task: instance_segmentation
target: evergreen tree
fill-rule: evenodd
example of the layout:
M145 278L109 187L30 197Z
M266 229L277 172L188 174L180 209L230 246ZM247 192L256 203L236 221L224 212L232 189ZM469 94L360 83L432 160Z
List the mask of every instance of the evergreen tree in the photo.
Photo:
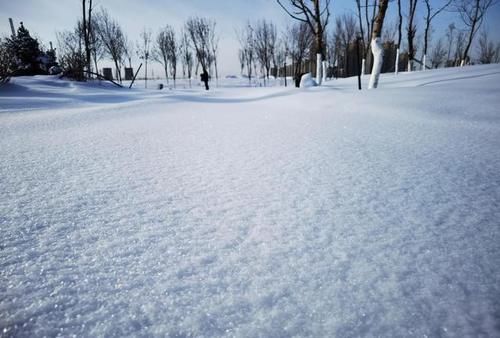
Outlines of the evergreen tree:
M9 68L12 73L16 75L30 75L39 74L41 71L39 65L38 57L40 56L39 42L31 36L28 30L24 26L22 21L19 28L18 27L17 36L7 39L6 46L8 54L12 56L9 64Z

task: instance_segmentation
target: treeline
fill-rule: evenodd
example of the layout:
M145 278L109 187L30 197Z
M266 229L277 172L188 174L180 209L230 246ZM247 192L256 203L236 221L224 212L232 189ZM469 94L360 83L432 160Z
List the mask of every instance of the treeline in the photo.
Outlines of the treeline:
M153 61L162 65L167 82L171 79L174 85L179 74L191 80L195 74L201 74L207 90L209 78L219 78L218 46L219 40L214 19L190 17L179 31L166 24L155 33L150 29L144 29L137 41L129 39L119 22L103 7L95 8L92 0L81 0L81 9L73 29L57 33L58 56L52 47L44 49L22 24L10 38L0 39L0 79L10 75L44 74L57 72L61 67L64 75L80 81L102 76L98 64L105 59L113 62L116 82L122 83L122 71L124 67L132 68L132 61L136 55L144 65L146 87L148 74L148 63ZM240 46L238 53L241 75L248 77L250 83L254 77L264 78L290 76L299 79L304 72L321 73L323 78L336 76L343 77L370 73L373 62L370 46L378 0L353 0L353 11L338 16L330 23L330 12L334 5L330 0L275 0L293 20L285 29L280 29L269 19L249 22L238 30L237 35ZM487 30L481 30L488 9L495 4L494 0L408 0L403 3L399 0L390 1L390 6L397 6L396 18L387 18L381 36L384 53L382 72L393 72L463 65L473 63L492 63L500 61L500 43L495 43L489 38ZM454 13L461 24L450 23L440 37L433 26L436 18L445 12ZM473 43L477 39L476 58L470 58ZM423 13L423 17L417 17L417 13Z
M353 12L337 16L333 23L329 25L329 12L324 14L321 22L323 25L322 48L318 48L316 34L312 27L318 26L316 22L307 15L313 11L306 1L297 0L277 1L292 18L297 20L280 33L271 21L263 20L246 24L238 33L238 39L240 43L239 58L241 73L251 80L252 76L292 76L298 79L303 73L310 72L315 75L317 68L317 54L322 54L328 65L326 73L327 77L348 77L353 75L370 73L373 61L370 44L378 0L357 0L353 2ZM495 43L489 38L487 30L480 30L487 11L495 3L490 0L447 0L441 1L421 0L409 0L402 4L400 0L392 1L397 8L397 17L387 22L384 27L382 37L384 53L382 72L393 72L456 66L478 62L483 64L500 62L500 43ZM454 23L450 23L443 35L432 40L434 29L432 25L436 17L446 11L455 14L462 24L459 29ZM470 57L472 43L477 36L477 56L474 60ZM424 15L420 19L415 16L418 8ZM304 17L297 17L297 13L304 13ZM312 2L319 7L320 1Z
M122 82L122 68L127 66L132 69L132 61L134 52L145 66L145 82L147 87L148 67L148 62L155 61L162 65L167 81L172 78L174 86L180 67L183 76L192 79L193 71L197 74L200 67L203 74L212 74L218 77L218 69L217 56L219 39L216 33L216 24L214 20L203 18L194 17L187 20L183 28L178 33L171 25L165 25L154 36L151 29L144 28L135 44L128 38L119 22L110 16L106 9L101 8L94 13L93 0L82 0L82 15L73 30L57 33L59 48L59 60L66 74L75 79L82 80L100 75L98 64L104 58L111 60L115 69L115 76L118 82ZM208 75L205 84L208 90Z

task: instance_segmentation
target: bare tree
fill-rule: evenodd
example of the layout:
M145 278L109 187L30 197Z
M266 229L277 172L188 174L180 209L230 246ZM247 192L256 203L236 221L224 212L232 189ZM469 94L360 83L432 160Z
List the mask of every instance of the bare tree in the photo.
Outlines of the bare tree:
M269 78L272 60L274 55L276 43L277 32L276 27L273 23L265 20L260 20L253 29L255 33L255 49L256 55L261 67L265 72L265 77Z
M497 43L495 50L495 52L494 59L493 59L492 63L500 63L500 43Z
M330 33L329 36L329 43L327 52L327 56L328 62L332 65L334 65L335 74L331 74L333 75L337 75L336 72L337 72L336 68L338 64L338 60L341 50L342 50L340 41L338 35L335 30L334 28Z
M76 28L71 31L65 31L56 33L58 45L59 62L64 71L65 75L76 80L83 81L85 78L84 70L86 65L86 57L85 52L82 47L83 43L82 24L77 24Z
M85 53L85 64L88 72L91 72L91 49L92 49L91 45L92 23L92 11L93 7L92 4L92 0L82 0L82 20L81 22L82 26L82 30ZM88 14L87 11L87 3L88 5Z
M208 82L210 66L212 58L210 44L211 31L214 26L213 21L205 18L194 17L187 20L185 28L190 37L196 53L196 57L203 70L202 79L205 85L206 90L209 90Z
M140 34L140 39L137 43L137 51L138 57L142 60L144 60L145 66L145 88L147 88L148 72L148 61L151 55L151 51L152 33L150 29L143 28L142 32Z
M218 86L218 77L219 79L218 72L218 49L220 37L219 36L216 32L216 22L212 19L210 23L211 24L209 38L209 46L211 58L210 57L211 61L212 64L213 62L216 81L216 86Z
M489 64L493 62L494 62L496 53L497 52L493 42L489 40L489 38L487 30L482 30L482 31L479 38L478 53L479 51L479 62L482 64Z
M134 47L132 42L130 41L125 37L124 47L125 49L125 57L128 61L128 64L131 69L132 67L132 56L135 50L135 47Z
M194 63L192 50L189 37L187 32L184 29L181 34L182 38L180 46L180 52L183 68L183 75L188 77L190 88L191 86L191 82L193 66Z
M176 60L177 52L175 36L175 32L172 26L167 25L161 29L157 36L156 40L156 44L154 48L153 55L154 60L158 62L163 66L167 82L168 84L169 72L169 67L173 58ZM174 80L174 86L175 84L175 78ZM177 71L173 71L174 73Z
M316 59L316 80L318 84L321 84L322 77L321 76L322 62L325 62L326 56L326 47L324 42L324 38L330 15L330 9L329 9L331 0L325 0L321 2L325 5L321 6L320 0L287 0L288 6L285 6L282 2L285 0L276 0L280 6L284 9L286 13L296 20L307 24L314 36L315 40L314 50L317 56ZM324 63L322 68L325 68Z
M448 43L447 62L448 64L450 61L451 53L454 40L454 32L456 28L454 23L450 23L452 24L449 24L446 32L446 36Z
M380 74L383 62L383 48L381 40L382 29L389 0L379 0L379 7L378 12L373 25L373 30L372 37L371 48L374 58L373 67L369 83L369 89L377 88Z
M288 31L288 37L290 48L290 55L292 59L293 68L295 83L296 87L300 87L299 86L305 59L311 54L311 50L313 50L314 39L314 35L310 28L307 24L303 22L299 22L291 27Z
M338 46L342 52L342 57L344 73L344 76L348 76L349 72L351 66L349 62L349 49L353 41L355 41L356 35L356 19L352 14L348 14L344 13L341 17L337 17L335 24L335 40L340 43Z
M255 50L255 37L254 31L249 22L242 31L237 33L241 48L242 56L244 60L245 65L247 69L247 75L249 80L249 84L251 84L252 75L253 71L252 68L255 64L256 53Z
M455 57L454 55L455 63L454 61L455 66L457 66L461 64L462 56L464 54L464 50L466 42L466 38L465 33L464 31L460 30L457 35L456 37L455 48Z
M276 70L276 77L280 77L280 67L284 66L287 56L287 50L286 41L283 39L279 39L276 46L274 56L274 66ZM286 69L284 68L283 76L284 78L286 75Z
M359 32L361 37L363 38L362 42L362 65L361 74L365 75L366 63L366 58L368 50L367 46L369 45L369 40L366 40L365 37L363 25L362 15L361 8L361 0L356 0L357 11L358 15L359 25Z
M104 56L105 52L103 44L98 34L96 24L92 21L90 32L89 31L91 50L91 57L93 61L96 74L97 73L99 73L98 63Z
M469 61L469 51L473 40L482 23L486 13L489 8L498 2L494 0L456 0L455 9L459 14L463 22L469 29L467 42L465 48L461 57L461 66L465 65L465 63Z
M384 29L382 33L382 40L385 44L385 42L390 43L395 43L396 39L397 31L397 23L393 22L388 22L390 23L384 24Z
M120 67L126 52L126 38L119 24L109 16L108 12L103 9L96 18L97 23L96 27L100 40L101 40L106 54L113 60L118 78L121 84L122 79L121 74Z
M9 74L10 72L9 65L10 61L11 63L12 57L11 53L7 47L7 44L5 40L0 37L0 84L1 84L8 80Z
M442 65L446 61L446 57L447 53L442 39L439 39L435 45L432 51L431 58L431 67L433 68L437 68Z
M168 59L170 66L171 75L173 79L175 89L176 84L177 64L179 52L179 46L176 39L174 31L171 32L174 33L170 35L168 39L169 50Z
M409 0L408 3L409 4L407 30L408 52L408 66L407 70L409 73L412 69L413 60L415 56L416 51L414 41L417 29L416 25L414 21L418 0Z
M432 20L440 13L444 10L451 4L453 0L446 0L441 6L436 9L432 8L430 0L424 0L426 8L426 14L424 18L425 20L424 43L423 57L422 64L422 70L425 70L426 64L426 60L428 48L429 40L429 34Z
M402 24L403 20L401 8L401 0L397 0L398 8L398 35L396 55L395 66L395 73L398 74L399 68L399 59L401 46L402 36Z
M238 51L238 57L240 65L240 75L243 75L244 70L245 66L245 52L241 47Z

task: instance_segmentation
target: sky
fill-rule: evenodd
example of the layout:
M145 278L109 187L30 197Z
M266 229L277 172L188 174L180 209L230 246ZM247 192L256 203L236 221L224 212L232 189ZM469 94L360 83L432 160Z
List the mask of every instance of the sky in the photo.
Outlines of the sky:
M222 75L239 74L238 50L239 46L236 31L244 26L248 21L252 22L263 18L272 20L278 27L279 31L283 31L293 21L274 0L121 0L94 0L94 6L103 6L119 22L130 40L136 42L139 38L140 32L145 28L150 28L155 35L162 26L170 24L179 31L186 19L193 16L203 16L215 19L217 23L217 31L220 36L219 51L219 71ZM73 28L81 13L81 0L0 0L0 36L6 36L10 34L8 18L12 17L16 26L21 22L47 46L51 40L57 48L56 32ZM456 13L446 12L436 17L433 23L434 29L433 37L435 41L444 34L446 27L453 21L458 28L463 25ZM489 12L484 24L493 40L500 41L500 5L496 4ZM329 28L332 29L335 17L347 13L356 14L355 0L331 0L332 19ZM396 2L390 2L385 25L395 23L397 8ZM417 16L420 24L418 34L423 32L423 1L421 0ZM161 75L161 65L153 65L150 69L156 76ZM402 0L403 12L407 6L407 0ZM443 0L431 0L437 7ZM100 65L103 66L108 62L104 61Z

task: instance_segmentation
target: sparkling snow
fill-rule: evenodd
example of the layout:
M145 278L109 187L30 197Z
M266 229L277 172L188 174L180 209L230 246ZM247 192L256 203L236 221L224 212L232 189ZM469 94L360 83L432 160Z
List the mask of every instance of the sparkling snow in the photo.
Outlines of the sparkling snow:
M265 336L269 337L314 336L358 337L363 336L500 336L500 65L383 75L378 90L358 92L356 78L328 81L325 86L302 90L289 87L246 88L228 83L207 93L200 88L171 90L119 90L106 85L77 84L50 77L18 78L0 89L0 336L14 336Z

